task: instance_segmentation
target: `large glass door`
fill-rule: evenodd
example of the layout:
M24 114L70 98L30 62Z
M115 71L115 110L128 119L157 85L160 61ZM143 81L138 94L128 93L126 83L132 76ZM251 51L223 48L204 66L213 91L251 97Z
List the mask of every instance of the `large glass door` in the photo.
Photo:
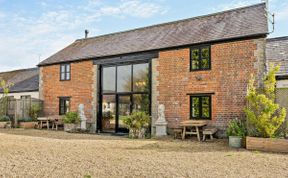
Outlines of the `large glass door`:
M116 132L128 132L128 130L123 121L123 120L131 114L132 110L132 106L131 95L118 95L117 111L116 128Z
M99 125L99 129L104 132L128 132L127 127L123 124L123 119L130 115L134 111L143 111L150 115L150 68L148 62L141 63L129 63L125 64L105 65L101 65L100 91L99 106L101 106L99 111L100 115L98 121Z

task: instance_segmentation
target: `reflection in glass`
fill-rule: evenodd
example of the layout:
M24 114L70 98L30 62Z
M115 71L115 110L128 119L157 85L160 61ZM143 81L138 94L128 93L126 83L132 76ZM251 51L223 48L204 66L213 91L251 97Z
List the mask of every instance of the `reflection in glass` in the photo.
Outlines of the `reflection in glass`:
M131 107L130 109L131 103L131 99L130 95L126 95L122 96L119 96L118 112L119 116L118 115L119 119L119 122L118 122L120 130L122 128L126 128L125 124L123 123L123 119L130 115L131 113Z
M149 81L149 68L148 63L144 63L146 64L137 64L133 65L133 91L143 91L147 92L149 88L148 89Z
M115 130L115 125L116 121L115 117L116 111L116 104L115 95L103 95L102 108L102 130L106 132L114 132Z
M148 115L149 113L149 95L147 94L134 94L133 97L133 111L142 111L147 113Z
M106 93L114 93L115 91L115 78L116 68L114 67L106 67L104 68L103 69L103 92Z
M131 65L126 65L124 66L118 66L117 71L117 92L130 92L131 90Z
M192 49L192 69L199 69L200 65L199 67L199 50L198 49L194 49L193 51Z

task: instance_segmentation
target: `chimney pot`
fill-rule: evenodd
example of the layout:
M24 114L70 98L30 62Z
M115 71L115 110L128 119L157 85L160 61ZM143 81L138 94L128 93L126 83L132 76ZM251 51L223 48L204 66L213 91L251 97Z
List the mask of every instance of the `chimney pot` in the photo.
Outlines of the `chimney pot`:
M86 28L85 33L85 38L89 38L88 37L89 32Z

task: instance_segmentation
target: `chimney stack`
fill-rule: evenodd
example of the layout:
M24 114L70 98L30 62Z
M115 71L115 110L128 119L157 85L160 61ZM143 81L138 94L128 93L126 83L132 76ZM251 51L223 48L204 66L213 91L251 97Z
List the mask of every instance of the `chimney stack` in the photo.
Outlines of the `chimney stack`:
M88 38L89 31L86 29L85 32L85 39Z

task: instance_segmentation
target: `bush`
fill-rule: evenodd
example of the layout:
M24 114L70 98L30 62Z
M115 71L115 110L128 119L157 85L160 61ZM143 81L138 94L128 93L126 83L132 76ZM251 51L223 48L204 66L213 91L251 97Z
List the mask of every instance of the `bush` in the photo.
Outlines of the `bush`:
M267 138L275 137L276 132L281 126L284 122L286 116L286 112L285 108L280 108L278 104L275 103L275 90L276 82L275 73L279 70L279 66L275 67L271 66L271 69L267 75L264 80L264 87L256 91L254 84L254 80L253 76L249 82L247 99L248 101L248 105L244 110L246 114L249 128L249 136L255 136Z
M0 122L5 122L10 121L10 120L9 116L3 115L1 116L0 117Z
M80 122L80 117L78 113L79 112L67 112L64 118L63 117L63 122L69 124L74 123L72 124L76 124Z
M112 112L110 111L105 111L107 112L103 112L102 117L104 119L108 119L108 120L113 118Z
M242 120L234 119L229 122L228 127L226 131L227 135L230 136L234 136L245 137L246 135L246 129L245 124Z
M138 138L138 137L142 130L148 127L150 123L150 117L145 112L141 112L137 111L138 112L132 112L132 114L131 115L124 118L123 117L123 122L127 127L129 130L130 137L134 138Z
M29 114L33 121L37 121L38 116L41 110L41 106L38 104L32 104L31 108L30 109Z
M28 118L30 117L26 118L22 118L18 119L18 122L33 122L32 118Z

